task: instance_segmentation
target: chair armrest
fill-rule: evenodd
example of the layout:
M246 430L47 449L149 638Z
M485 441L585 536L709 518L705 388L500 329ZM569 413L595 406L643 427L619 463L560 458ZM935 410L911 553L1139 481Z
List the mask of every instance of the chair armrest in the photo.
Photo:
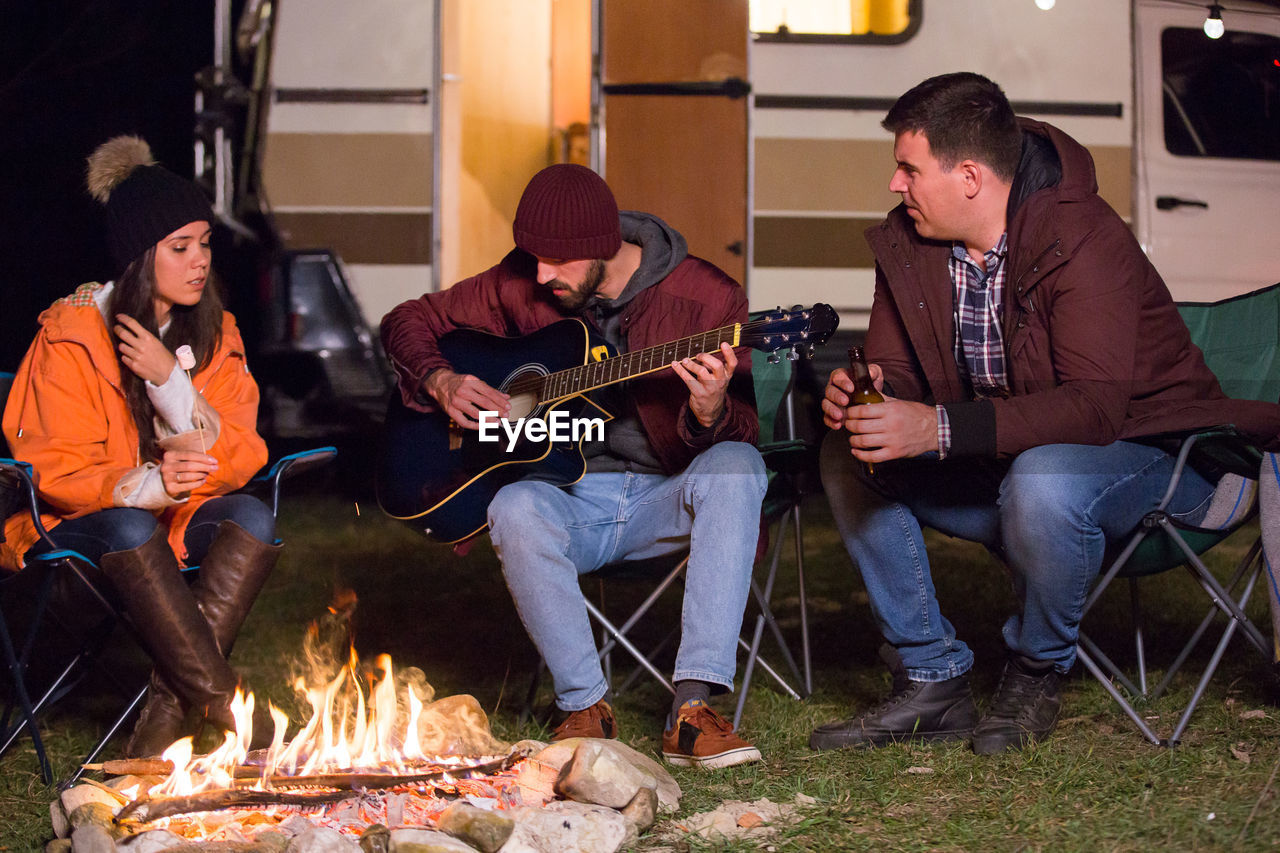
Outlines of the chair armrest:
M248 485L249 488L268 488L271 494L271 507L273 515L277 514L281 481L329 462L337 456L337 447L327 446L298 452L282 457L268 468L253 478Z
M758 445L758 449L767 468L778 473L795 473L808 469L817 469L816 445L803 439L792 439L769 442Z
M1155 440L1165 440L1181 438L1175 464L1166 493L1157 507L1157 511L1163 511L1175 493L1184 469L1190 464L1193 469L1210 468L1220 474L1233 473L1252 480L1257 479L1263 451L1253 445L1229 424L1193 433L1167 433L1160 436L1144 437L1144 441Z
M0 510L3 510L4 518L0 518L0 526L11 514L25 510L30 514L37 534L51 548L57 548L42 523L38 495L34 480L34 469L30 463L9 458L0 458L0 492L3 496L0 500ZM0 529L0 542L4 538Z

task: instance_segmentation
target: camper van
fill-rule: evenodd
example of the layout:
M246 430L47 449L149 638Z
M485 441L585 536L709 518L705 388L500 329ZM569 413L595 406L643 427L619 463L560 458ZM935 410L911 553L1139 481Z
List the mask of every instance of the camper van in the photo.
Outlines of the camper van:
M1280 2L1232 0L1221 5L1219 38L1205 34L1211 4L1171 0L787 0L794 25L761 24L756 0L374 0L357 8L341 0L279 3L263 174L287 246L334 248L347 264L354 291L372 325L397 302L477 272L510 247L510 222L523 184L537 168L555 160L580 158L606 175L624 207L651 210L687 235L692 249L745 282L753 309L823 301L838 307L844 329L865 328L873 286L872 261L861 233L899 201L887 188L893 166L891 136L878 124L896 96L931 74L975 70L1001 83L1020 113L1056 124L1090 148L1102 196L1128 221L1178 300L1212 301L1280 281L1280 15ZM821 6L843 9L853 26L844 34L804 32L796 11Z
M1127 222L1179 301L1213 301L1280 281L1280 10L1275 4L1230 2L1221 13L1222 36L1206 36L1208 5L1171 0L1065 0L1041 4L1028 0L928 0L910 5L919 15L897 39L872 43L809 41L756 35L750 54L754 151L754 261L748 280L753 307L817 300L839 306L847 326L865 325L873 287L872 261L861 234L899 200L886 189L893 168L892 137L878 124L897 96L926 77L955 70L977 70L1001 84L1018 112L1057 125L1088 147L1095 161L1100 193Z

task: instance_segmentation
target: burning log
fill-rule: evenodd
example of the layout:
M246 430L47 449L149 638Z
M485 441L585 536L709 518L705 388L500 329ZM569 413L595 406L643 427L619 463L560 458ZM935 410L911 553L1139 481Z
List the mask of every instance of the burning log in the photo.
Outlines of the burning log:
M441 780L446 777L467 778L506 770L526 755L524 751L518 750L492 761L433 770L429 772L410 774L364 773L333 773L299 776L275 775L267 778L270 788L327 788L332 790L298 794L271 790L255 790L238 787L175 797L140 797L120 811L116 818L120 822L132 819L145 823L187 813L269 805L290 805L304 808L331 804L372 791Z
M331 804L346 799L363 795L361 791L340 791L301 793L283 793L271 791L233 789L222 789L178 797L142 797L125 807L116 817L116 823L123 823L131 819L144 823L188 813L273 805L287 805L305 808Z
M299 776L275 775L268 778L267 785L276 788L296 788L300 787L331 788L345 790L372 790L390 788L430 781L436 781L448 776L463 778L506 770L525 755L515 752L501 758L477 764L442 768L420 773L399 775L383 773L334 773Z
M101 771L110 776L167 776L173 772L174 766L172 762L164 759L121 759L110 760L100 763L82 764L82 769L89 771Z

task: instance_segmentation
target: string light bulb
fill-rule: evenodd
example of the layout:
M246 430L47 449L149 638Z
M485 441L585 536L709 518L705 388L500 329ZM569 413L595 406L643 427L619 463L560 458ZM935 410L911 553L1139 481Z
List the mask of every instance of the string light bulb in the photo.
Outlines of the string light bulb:
M1036 6L1041 10L1046 11L1050 10L1055 6L1056 0L1035 0Z
M1221 16L1222 8L1220 4L1214 3L1208 6L1208 14L1204 22L1203 27L1204 32L1210 39L1217 39L1222 37L1225 32L1225 26Z

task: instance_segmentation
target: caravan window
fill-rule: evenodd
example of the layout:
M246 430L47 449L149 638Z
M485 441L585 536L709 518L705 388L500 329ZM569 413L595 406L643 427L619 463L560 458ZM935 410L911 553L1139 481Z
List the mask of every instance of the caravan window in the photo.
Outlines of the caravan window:
M750 28L756 41L784 42L893 44L907 41L920 27L922 0L749 0Z
M1172 28L1162 33L1162 60L1165 146L1174 155L1280 161L1280 39L1265 34L1228 30L1221 39L1209 40L1200 29Z

